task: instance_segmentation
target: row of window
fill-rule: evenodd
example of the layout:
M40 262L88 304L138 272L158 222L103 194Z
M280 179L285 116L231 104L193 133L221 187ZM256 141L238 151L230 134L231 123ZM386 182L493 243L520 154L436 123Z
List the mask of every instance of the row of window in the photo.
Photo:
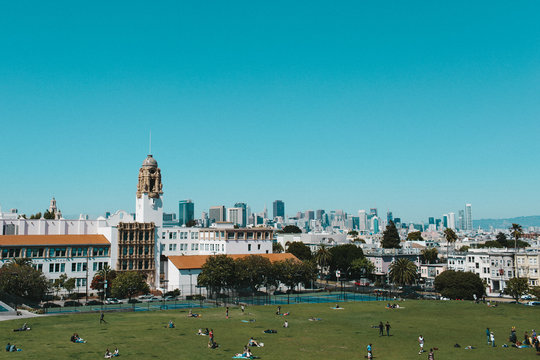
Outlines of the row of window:
M28 258L38 258L44 257L46 248L42 247L36 247L32 248L27 248L24 255L21 248L2 248L2 258L14 258L24 256ZM66 257L69 248L64 247L60 248L48 248L48 257ZM90 256L108 256L109 252L109 247L94 247L90 249ZM88 248L71 248L71 257L86 257L87 255Z
M177 239L177 235L178 235L178 239L185 240L190 239L188 238L194 239L198 239L199 232L193 232L189 233L189 232L182 231L180 232L169 232L168 234L168 238L171 239ZM162 239L166 239L166 236L167 232L163 232L162 235Z
M150 240L150 231L142 231L144 232L139 231L124 231L121 236L122 239L126 241L143 240L143 239L146 241ZM137 236L135 233L137 232Z
M147 245L143 246L122 246L122 250L121 251L124 256L131 255L148 255L150 252L150 247Z
M150 261L146 260L142 261L142 260L137 261L131 260L123 260L121 263L121 270L143 270L152 269L152 264Z
M52 273L65 272L66 263L49 263L49 272ZM82 262L71 263L71 272L83 272L87 271L87 263ZM108 263L106 262L93 262L93 270L96 271L102 270ZM38 264L33 267L39 270L42 270L42 264Z

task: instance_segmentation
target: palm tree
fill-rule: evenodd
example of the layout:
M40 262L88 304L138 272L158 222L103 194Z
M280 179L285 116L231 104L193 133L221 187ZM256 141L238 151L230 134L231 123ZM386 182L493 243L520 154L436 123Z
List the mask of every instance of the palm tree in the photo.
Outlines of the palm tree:
M315 258L316 262L320 268L321 273L321 277L322 279L322 274L326 272L326 269L332 257L332 255L328 248L325 244L320 244L318 250L316 251Z
M513 223L511 227L509 229L511 234L515 241L515 252L517 255L517 242L523 233L523 230L521 225L514 223ZM514 277L518 277L517 259L514 260L515 268L515 272Z
M111 269L109 265L105 264L102 269L97 272L96 273L97 276L101 276L107 283L109 283L116 277L116 273L115 270ZM105 283L103 288L104 294L104 298L107 298L107 291L109 287L110 286L105 287Z
M450 228L446 228L444 231L444 236L447 242L447 267L449 267L449 245L450 243L454 243L458 238L456 234L453 229Z
M399 285L407 285L411 284L415 281L417 273L417 266L413 262L405 258L401 258L396 260L392 263L390 267L390 271L389 275L392 282Z
M13 264L20 266L30 266L32 263L32 259L23 257L18 257L20 258L15 258L10 261Z
M429 264L437 260L438 254L438 252L436 248L424 248L421 253L424 260L425 261Z

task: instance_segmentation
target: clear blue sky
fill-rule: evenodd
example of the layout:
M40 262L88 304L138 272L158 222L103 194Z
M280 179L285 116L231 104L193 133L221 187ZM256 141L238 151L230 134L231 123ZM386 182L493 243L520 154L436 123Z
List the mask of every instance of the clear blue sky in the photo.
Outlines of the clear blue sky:
M377 206L381 213L389 209L405 220L423 220L473 204L473 217L480 218L539 214L540 146L540 3L536 1L458 1L445 4L431 1L306 1L293 4L289 1L143 2L41 2L14 1L0 6L0 133L3 169L0 178L0 205L27 213L45 210L53 194L64 214L100 214L118 209L133 211L138 169L148 150L148 132L153 131L152 151L162 170L167 211L177 210L177 200L188 198L195 200L197 216L210 206L245 201L257 212L277 198L286 201L286 213L318 208L350 211Z

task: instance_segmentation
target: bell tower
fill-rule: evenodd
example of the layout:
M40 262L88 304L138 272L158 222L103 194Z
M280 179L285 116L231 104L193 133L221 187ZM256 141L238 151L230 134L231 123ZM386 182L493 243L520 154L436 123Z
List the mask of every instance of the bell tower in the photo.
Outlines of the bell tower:
M139 171L138 182L136 196L136 222L145 223L153 222L156 227L162 227L163 221L163 207L161 195L163 195L161 177L161 173L156 160L154 159L152 155L148 155L146 159L143 161L142 166Z

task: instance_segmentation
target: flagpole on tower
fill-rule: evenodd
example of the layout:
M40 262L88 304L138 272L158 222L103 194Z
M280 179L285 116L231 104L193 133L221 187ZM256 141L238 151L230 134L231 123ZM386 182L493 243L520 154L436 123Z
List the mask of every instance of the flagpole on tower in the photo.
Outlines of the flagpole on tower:
M150 129L149 138L149 152L150 156L152 154L151 149L151 131Z

